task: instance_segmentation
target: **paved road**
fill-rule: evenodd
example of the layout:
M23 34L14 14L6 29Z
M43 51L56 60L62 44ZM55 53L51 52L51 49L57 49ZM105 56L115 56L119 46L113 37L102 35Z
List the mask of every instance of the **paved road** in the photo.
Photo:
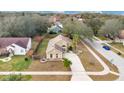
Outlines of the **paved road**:
M65 58L69 59L72 63L71 67L72 75L71 81L91 81L92 79L87 75L89 74L85 73L86 72L82 64L81 63L80 59L79 58L76 54L72 53L65 53L64 56ZM80 75L75 74L75 72L84 72L83 74L78 74Z
M112 50L108 51L102 48L102 46L101 42L95 40L94 39L92 43L90 40L86 39L86 43L87 42L95 49L100 53L107 59L115 65L117 66L120 73L119 79L117 80L124 80L124 58L121 57L112 51L110 51Z

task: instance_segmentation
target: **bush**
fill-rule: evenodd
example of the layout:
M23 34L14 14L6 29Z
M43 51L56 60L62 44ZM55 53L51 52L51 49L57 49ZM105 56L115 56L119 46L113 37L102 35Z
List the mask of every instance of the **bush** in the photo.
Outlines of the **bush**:
M121 53L119 52L116 54L121 55Z
M25 61L28 61L28 58L26 56Z
M69 45L68 50L72 51L73 49L71 45L70 47Z
M69 68L72 63L71 61L65 58L64 59L63 63L64 61L64 67L68 68L68 66Z
M58 34L56 32L50 31L49 34Z

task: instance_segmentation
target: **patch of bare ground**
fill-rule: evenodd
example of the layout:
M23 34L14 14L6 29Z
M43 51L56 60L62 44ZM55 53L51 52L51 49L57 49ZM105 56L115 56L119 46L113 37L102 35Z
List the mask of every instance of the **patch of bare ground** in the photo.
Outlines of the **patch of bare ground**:
M78 54L80 55L77 56L79 56L83 66L84 66L85 70L88 71L93 71L91 72L98 71L102 71L104 69L102 65L100 63L89 51L84 45L80 42L78 45L77 49L82 52Z
M118 79L119 76L114 75L110 73L109 74L103 75L99 76L101 75L97 76L99 75L88 75L95 81L112 81Z
M36 61L33 61L27 70L28 71L71 71L71 69L69 68L64 67L64 65L62 61L48 62L42 63L38 60L34 60Z
M37 75L33 76L32 77L31 81L70 81L71 77L71 75L53 75L39 76L38 75L36 76Z

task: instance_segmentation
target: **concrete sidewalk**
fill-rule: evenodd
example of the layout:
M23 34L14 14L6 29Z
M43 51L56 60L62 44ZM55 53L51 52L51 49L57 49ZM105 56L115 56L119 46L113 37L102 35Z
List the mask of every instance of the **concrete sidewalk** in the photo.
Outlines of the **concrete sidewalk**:
M87 73L83 73L83 74L76 75L75 72L86 72L82 64L81 63L80 59L79 58L76 54L72 53L65 53L64 57L70 60L72 63L71 67L72 75L71 81L91 81L92 80L88 75Z

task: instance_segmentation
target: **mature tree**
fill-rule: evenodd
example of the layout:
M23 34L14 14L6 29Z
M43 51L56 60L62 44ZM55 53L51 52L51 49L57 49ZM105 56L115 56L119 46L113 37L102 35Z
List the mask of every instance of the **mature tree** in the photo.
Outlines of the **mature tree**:
M0 21L0 30L1 36L11 36L15 37L20 36L24 37L25 36L31 37L36 35L39 34L37 35L42 35L42 34L47 32L48 25L49 25L48 21L46 17L44 17L37 15L25 15L23 16L16 16L4 17L3 20Z
M105 34L109 35L113 37L114 40L116 36L117 37L119 34L123 26L121 21L117 19L109 19L111 20L107 20L103 26L102 26L100 30L100 34L103 34L101 35Z
M87 23L89 27L90 26L91 27L95 36L98 34L98 30L99 30L103 23L100 19L96 18L91 18L93 19L89 19Z
M78 34L74 34L73 37L72 44L73 50L77 51L76 50L77 46L80 39L79 40L79 35Z
M67 19L64 23L63 21L64 26L63 33L68 34L66 35L71 35L75 34L79 35L79 37L83 39L86 38L92 38L93 34L93 33L92 29L85 24L81 22L80 22L77 20Z

